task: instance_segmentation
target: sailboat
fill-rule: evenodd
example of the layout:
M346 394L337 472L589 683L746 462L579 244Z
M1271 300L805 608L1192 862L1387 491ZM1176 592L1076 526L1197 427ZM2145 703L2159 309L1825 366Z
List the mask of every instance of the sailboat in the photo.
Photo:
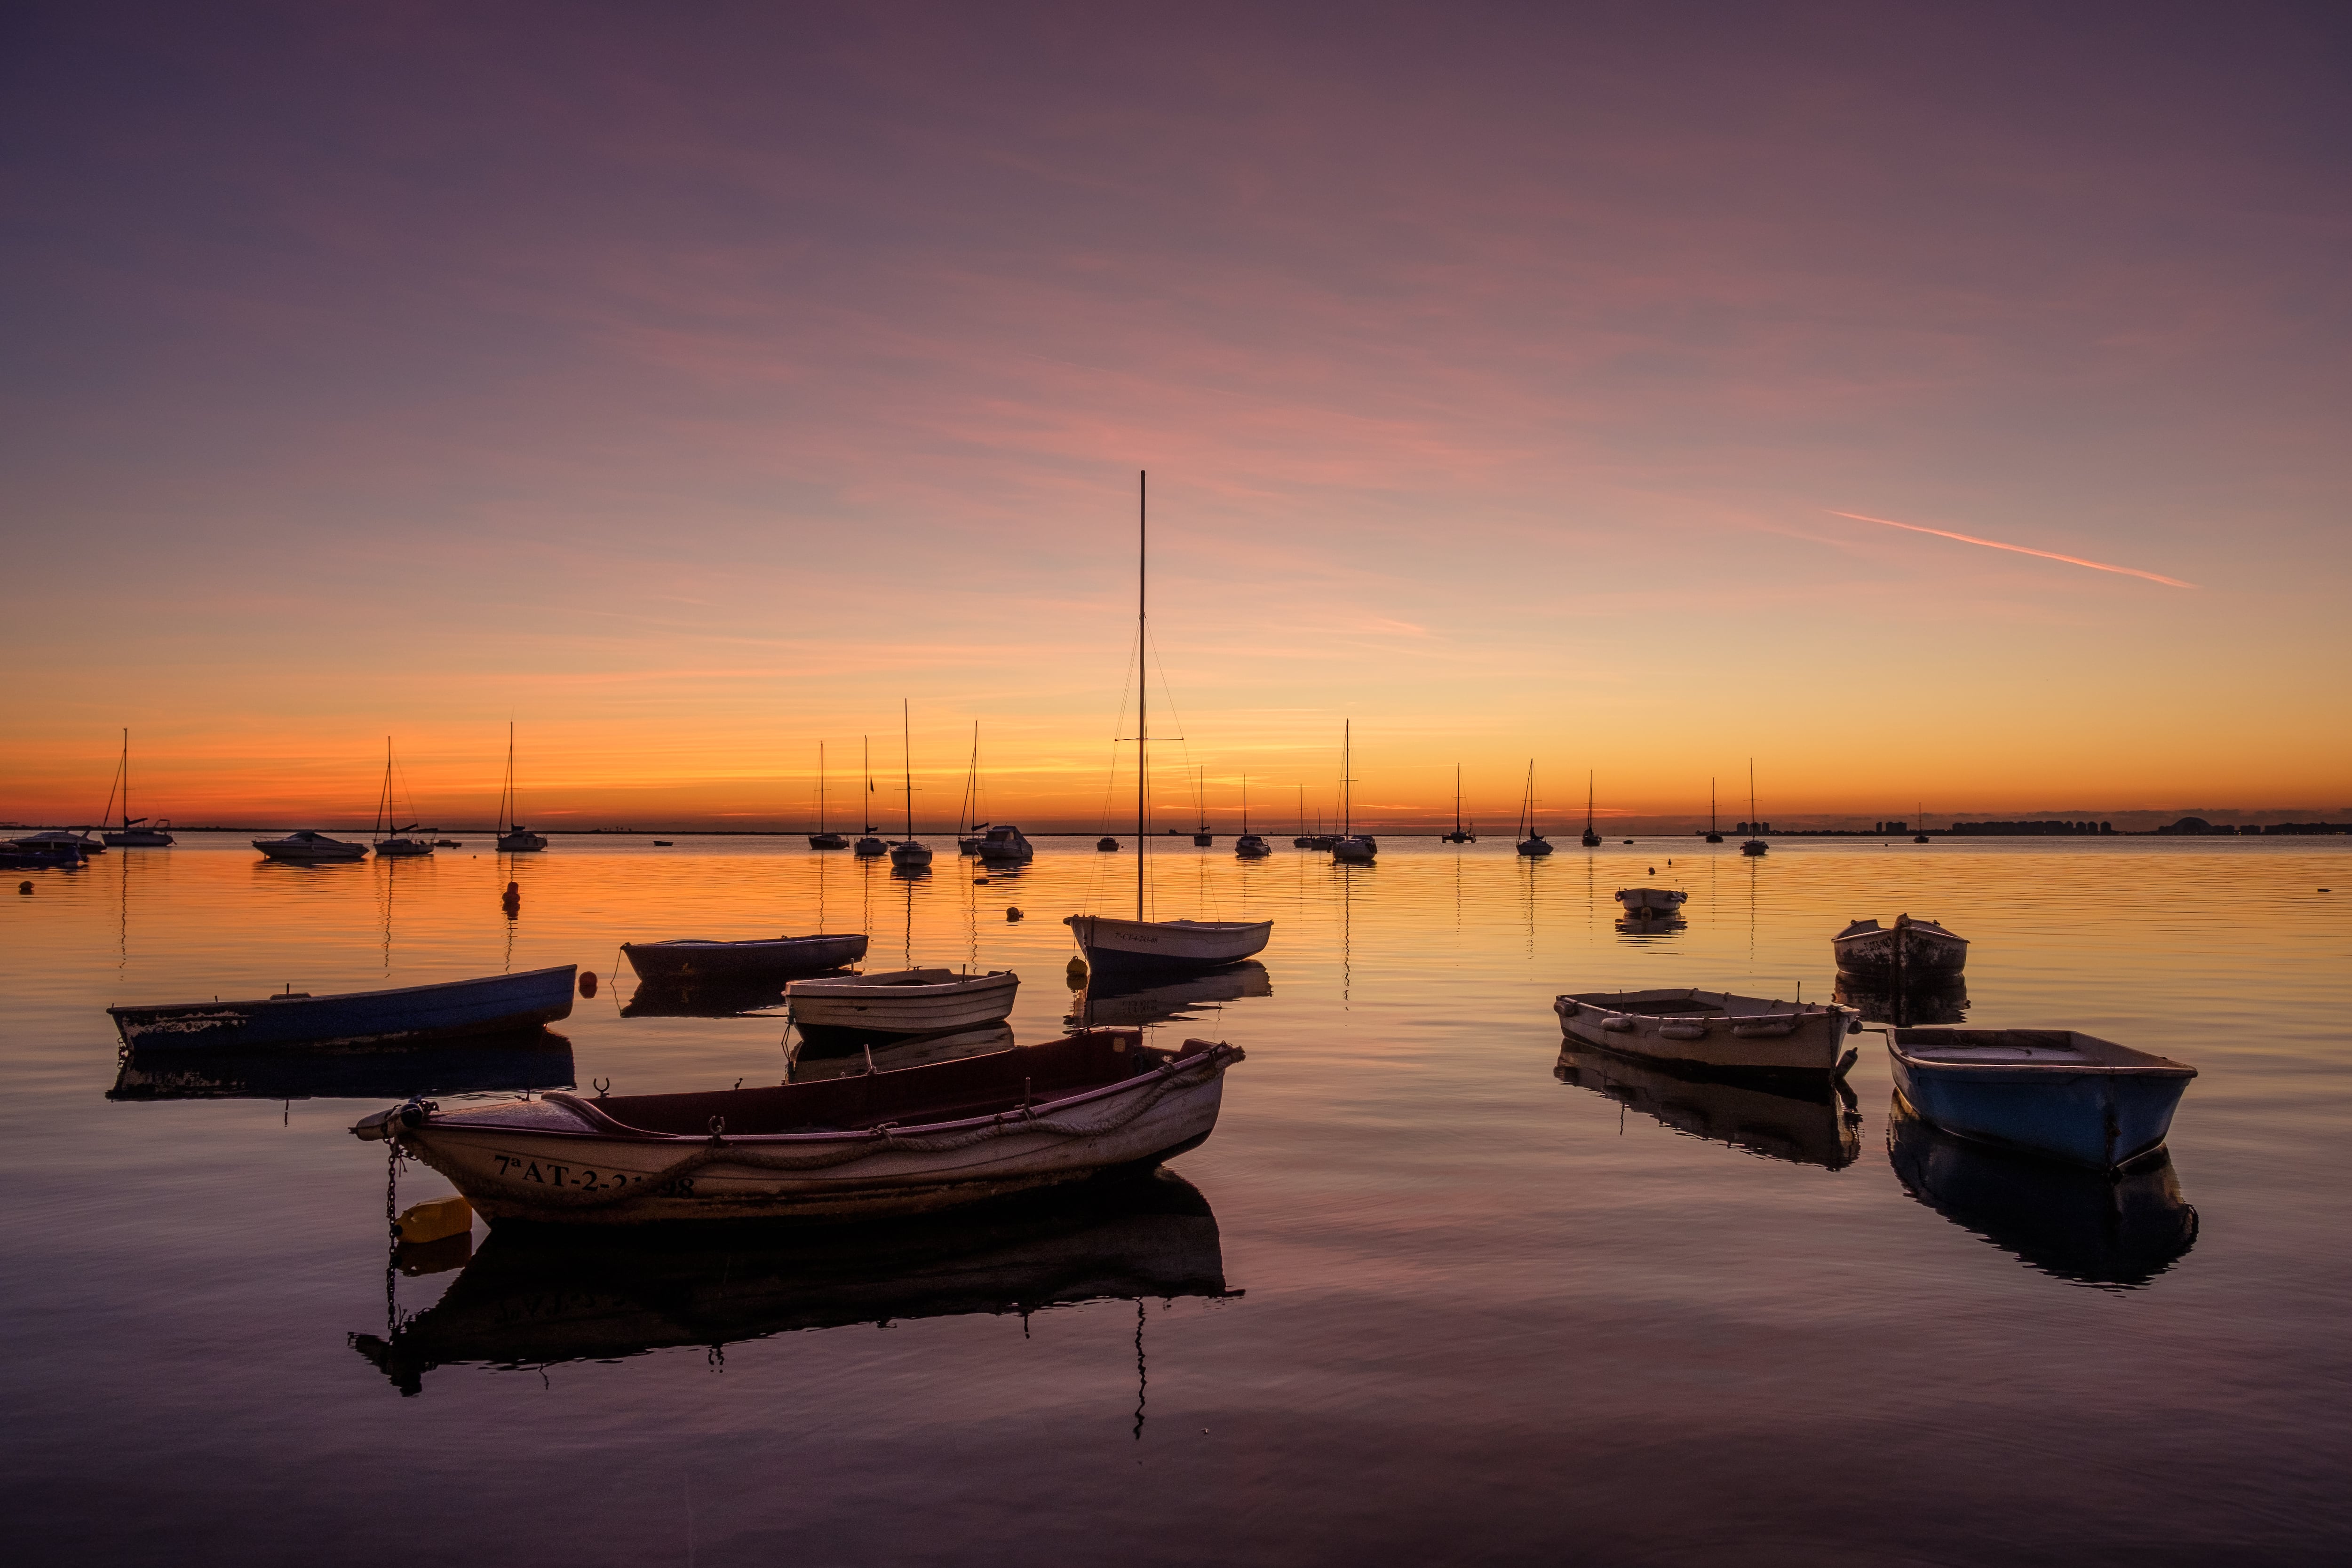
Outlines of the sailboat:
M977 820L980 805L977 784L977 763L979 724L975 719L971 751L963 798L960 805L956 839L959 855L972 856L980 852L982 833L988 825Z
M378 858L391 858L429 856L435 852L430 839L407 836L418 826L415 823L401 825L397 823L394 807L393 749L391 737L386 737L386 768L373 833L373 848Z
M1588 778L1588 806L1587 823L1580 839L1581 844L1587 848L1600 847L1601 841L1593 825L1593 775L1589 769Z
M1150 645L1147 634L1148 530L1145 476L1139 474L1138 728L1137 865L1136 914L1133 921L1097 915L1073 915L1064 920L1094 969L1205 969L1238 962L1263 950L1270 936L1272 922L1150 921L1145 918L1149 879L1148 660Z
M1761 835L1763 828L1757 819L1753 761L1752 757L1749 761L1751 812L1748 826L1753 835L1741 844L1742 855L1759 856L1767 853L1769 846Z
M514 725L510 720L509 750L497 831L496 848L499 852L522 852L544 851L548 846L547 839L515 821L515 751Z
M1294 840L1294 847L1307 849L1318 847L1317 838L1307 831L1306 812L1303 800L1304 788L1303 783L1298 786L1298 833Z
M1924 844L1931 841L1925 829L1924 802L1916 805L1914 822L1918 831L1915 832L1913 842Z
M1535 823L1535 765L1531 758L1528 768L1518 829L1520 836L1516 851L1520 856L1538 857L1550 855L1554 851L1554 846L1541 835Z
M861 858L876 858L887 854L889 846L877 835L871 820L873 789L870 769L870 737L862 737L864 798L866 804L866 819L864 831L854 846L855 854Z
M1466 831L1462 818L1463 794L1461 785L1461 767L1457 764L1457 774L1454 829L1452 832L1443 836L1442 841L1457 844L1477 841L1474 824Z
M912 786L911 779L910 706L902 698L902 759L905 771L906 832L903 840L890 845L887 851L895 870L917 870L929 867L934 858L933 851L914 839L911 823Z
M1247 812L1246 776L1242 779L1242 810L1241 831L1235 841L1234 850L1238 858L1263 858L1271 854L1271 847L1262 836L1251 832L1248 828Z
M848 840L841 833L826 831L824 823L824 784L825 780L824 743L820 742L820 766L818 777L818 831L808 836L809 846L815 850L837 850L848 847Z
M1717 825L1717 780L1710 777L1710 819L1709 827L1704 837L1706 843L1719 843L1724 841Z
M1353 833L1351 823L1352 804L1351 721L1346 721L1343 729L1342 810L1341 834L1329 847L1336 863L1371 864L1377 852L1377 841L1370 836Z
M121 797L122 816L120 827L102 829L101 835L104 844L115 847L168 847L175 841L168 829L168 820L151 826L142 826L149 819L131 817L129 812L128 766L128 729L123 730L122 755L118 769L117 783ZM110 801L108 816L111 816Z
M1211 847L1213 842L1213 836L1205 819L1205 783L1204 768L1196 768L1195 791L1198 823L1192 840L1196 847Z

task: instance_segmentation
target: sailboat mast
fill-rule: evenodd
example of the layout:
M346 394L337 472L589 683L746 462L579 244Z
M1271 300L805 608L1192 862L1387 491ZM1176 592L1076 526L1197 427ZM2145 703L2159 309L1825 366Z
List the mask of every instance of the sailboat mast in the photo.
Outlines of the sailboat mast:
M910 841L913 837L911 823L911 794L910 706L908 699L902 698L902 764L904 770L905 821L905 836Z
M824 819L824 743L820 742L819 798L819 833L821 837L825 832Z
M1749 760L1751 811L1749 822L1750 835L1760 836L1760 831L1757 823L1756 798L1755 794L1753 761L1752 757Z
M873 787L871 783L870 766L870 736L862 736L862 775L865 787L864 806L864 833L870 837L875 830L871 821Z
M1148 761L1148 643L1146 588L1148 563L1148 471L1139 471L1139 600L1138 677L1138 847L1137 921L1145 919L1145 859L1148 853L1147 820Z
M1342 837L1352 836L1351 817L1352 810L1351 793L1351 720L1343 720L1343 772L1341 780L1343 787L1342 807L1343 810Z
M128 731L126 726L123 730L123 743L120 770L121 777L121 800L124 831L128 832L131 823L131 816L129 809L128 768Z
M1588 835L1593 831L1594 776L1592 771L1589 769L1588 779L1588 819L1585 831Z

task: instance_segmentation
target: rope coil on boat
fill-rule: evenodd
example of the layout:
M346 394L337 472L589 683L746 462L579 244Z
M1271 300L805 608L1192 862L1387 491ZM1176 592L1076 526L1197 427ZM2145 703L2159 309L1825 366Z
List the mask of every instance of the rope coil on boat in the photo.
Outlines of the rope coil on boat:
M909 1136L887 1124L868 1129L865 1144L802 1155L750 1145L723 1143L717 1131L723 1119L715 1117L711 1140L658 1172L631 1178L626 1186L595 1192L553 1188L531 1193L539 1206L586 1208L614 1207L672 1189L677 1182L722 1157L731 1165L780 1173L815 1172L854 1164L887 1153L952 1153L1015 1133L1039 1133L1073 1140L1104 1135L1138 1120L1174 1090L1196 1086L1243 1056L1237 1049L1223 1047L1160 1069L1158 1082L1107 1115L1090 1123L1039 1116L1032 1107L1020 1107L1020 1120L1008 1125L1001 1113L984 1124L950 1133Z

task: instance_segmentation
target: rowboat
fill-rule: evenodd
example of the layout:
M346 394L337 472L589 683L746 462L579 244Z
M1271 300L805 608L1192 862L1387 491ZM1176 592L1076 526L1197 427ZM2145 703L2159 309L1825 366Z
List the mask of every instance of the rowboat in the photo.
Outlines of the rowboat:
M2169 1155L2161 1147L2120 1172L2093 1171L2011 1155L1944 1132L1925 1121L1898 1096L1893 1098L1887 1143L1890 1165L1910 1197L2040 1271L2063 1279L2106 1286L2144 1286L2186 1254L2199 1236L2199 1214L2185 1199Z
M1567 1040L1553 1071L1559 1081L1598 1092L1688 1135L1775 1159L1838 1170L1860 1158L1859 1113L1848 1105L1843 1084L1824 1079L1729 1079L1594 1050Z
M368 845L336 839L312 831L303 830L280 839L251 841L252 846L272 860L299 863L312 863L359 861L368 854Z
M569 1362L607 1363L676 1346L712 1350L782 1333L972 1314L1026 1314L1061 1304L1228 1296L1216 1217L1199 1189L1164 1168L1132 1179L1116 1177L971 1212L870 1225L744 1228L650 1236L626 1229L561 1232L499 1230L485 1240L437 1302L380 1334L352 1333L350 1343L404 1393L420 1393L425 1375L442 1366L544 1367Z
M853 964L865 956L869 940L865 933L848 933L741 940L680 939L623 945L621 949L641 979L650 984L675 987L698 982L744 984L766 977L812 975Z
M1885 1030L1896 1090L1921 1116L1953 1134L2103 1170L2117 1167L2163 1145L2178 1103L2196 1069L2071 1030L1893 1029Z
M1669 919L1678 915L1687 898L1687 892L1647 887L1620 889L1613 896L1623 907L1627 918L1641 920Z
M1963 973L1969 943L1932 920L1916 920L1906 914L1899 915L1892 927L1884 927L1874 919L1853 921L1832 939L1837 971L1900 988L1935 980L1948 980Z
M1065 917L1087 959L1096 968L1136 968L1204 969L1238 962L1262 952L1270 938L1272 922L1145 921L1082 915Z
M141 1052L194 1048L355 1045L442 1040L530 1029L562 1019L571 1013L577 966L568 965L523 973L367 992L319 996L291 992L256 999L108 1008L125 1046Z
M855 1048L845 1049L803 1036L788 1049L786 1082L794 1083L916 1067L1012 1049L1016 1043L1011 1026L1000 1021L972 1028L861 1042Z
M1171 1157L1202 1143L1215 1127L1225 1071L1244 1054L1230 1045L1190 1040L1176 1053L1144 1046L1139 1031L1092 1030L1043 1045L894 1071L758 1089L588 1099L567 1093L447 1112L418 1100L366 1117L352 1130L363 1140L388 1140L447 1177L488 1220L630 1226L661 1221L920 1213Z
M916 1035L971 1028L1001 1021L1011 1013L1020 977L1008 970L971 976L943 968L916 968L794 981L784 989L793 1024L804 1038Z
M1554 1006L1566 1037L1584 1045L1637 1057L1716 1070L1763 1073L1795 1072L1843 1075L1857 1056L1843 1040L1861 1027L1852 1009L1835 1005L1792 1003L1696 989L1656 989L1629 992L1570 994L1557 998Z

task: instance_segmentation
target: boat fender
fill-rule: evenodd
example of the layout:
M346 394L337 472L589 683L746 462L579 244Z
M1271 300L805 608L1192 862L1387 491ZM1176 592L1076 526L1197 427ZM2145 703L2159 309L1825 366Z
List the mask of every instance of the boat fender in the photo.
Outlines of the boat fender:
M1708 1032L1705 1025L1700 1023L1678 1022L1661 1026L1659 1032L1663 1037L1681 1040L1693 1040L1705 1039Z
M1010 922L1016 922L1025 918L1024 913L1015 906L1008 906L1005 912L1005 918Z
M1858 1034L1863 1032L1863 1023L1858 1016L1850 1019L1846 1032L1850 1034Z
M1636 1027L1634 1019L1629 1016L1619 1014L1613 1014L1604 1019L1601 1027L1605 1030L1612 1032L1632 1032Z
M1555 1010L1563 1018L1576 1015L1580 1010L1580 1004L1571 998L1563 997L1555 1000Z
M1073 956L1066 968L1066 977L1068 988L1075 990L1081 988L1086 985L1089 971L1084 958Z
M578 977L578 988L580 995L584 998L594 998L598 985L598 977L593 971L583 971Z
M386 1125L396 1113L396 1108L376 1112L363 1117L349 1130L361 1141L384 1141L390 1136Z
M422 1126L428 1118L439 1110L438 1103L414 1097L398 1107L394 1116L403 1128L414 1129Z
M1857 1048L1850 1048L1842 1057L1833 1071L1833 1076L1842 1078L1854 1064L1858 1058L1859 1052ZM1856 1024L1856 1032L1860 1026Z

